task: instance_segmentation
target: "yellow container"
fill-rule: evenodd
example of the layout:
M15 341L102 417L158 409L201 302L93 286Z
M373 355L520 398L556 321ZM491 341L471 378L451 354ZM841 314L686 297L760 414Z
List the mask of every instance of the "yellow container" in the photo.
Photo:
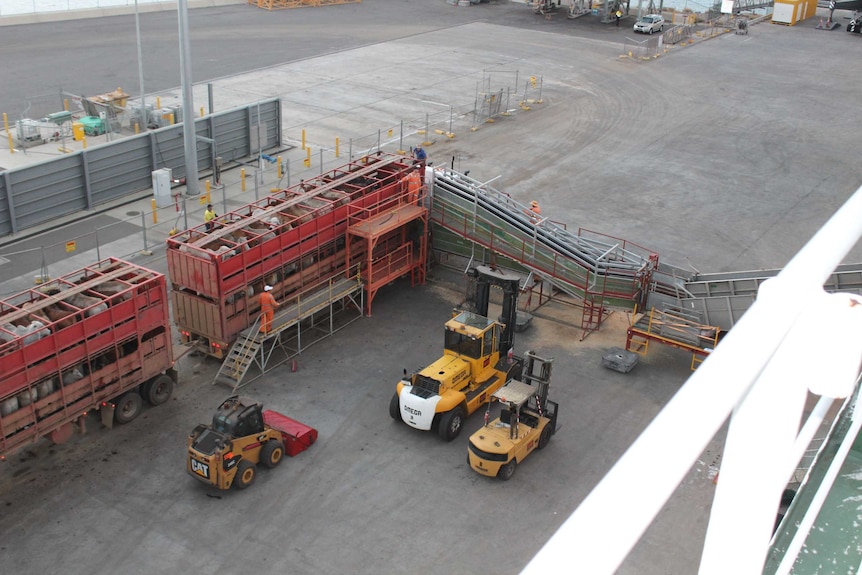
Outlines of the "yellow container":
M817 0L775 0L773 8L772 22L776 24L790 25L790 26L814 16L817 6Z
M76 141L80 141L84 139L85 135L84 124L77 122L73 122L72 127L73 139Z

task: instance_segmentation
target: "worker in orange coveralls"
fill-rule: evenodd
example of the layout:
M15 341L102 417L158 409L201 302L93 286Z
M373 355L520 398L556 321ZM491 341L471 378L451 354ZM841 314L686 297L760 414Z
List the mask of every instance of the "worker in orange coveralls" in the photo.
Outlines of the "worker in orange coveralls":
M407 200L409 204L417 204L419 199L422 185L422 181L420 173L419 166L417 166L415 170L413 170L405 177L407 190Z
M263 292L260 295L259 301L261 314L261 332L265 334L270 332L274 314L274 310L278 308L279 306L274 297L270 292L274 289L271 285L266 285Z
M530 209L531 215L534 219L538 219L541 215L541 209L538 202L535 200L531 201L531 205Z

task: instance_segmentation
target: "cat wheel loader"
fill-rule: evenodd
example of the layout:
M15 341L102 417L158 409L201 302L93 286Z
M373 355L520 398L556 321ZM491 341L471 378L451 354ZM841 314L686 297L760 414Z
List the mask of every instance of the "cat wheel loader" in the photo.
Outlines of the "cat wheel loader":
M188 437L188 451L187 470L190 476L224 491L234 485L241 490L253 485L257 475L258 464L271 469L280 464L285 453L292 456L308 448L318 438L316 430L274 411L268 410L264 411L261 404L247 397L231 396L218 407L210 425L199 424Z

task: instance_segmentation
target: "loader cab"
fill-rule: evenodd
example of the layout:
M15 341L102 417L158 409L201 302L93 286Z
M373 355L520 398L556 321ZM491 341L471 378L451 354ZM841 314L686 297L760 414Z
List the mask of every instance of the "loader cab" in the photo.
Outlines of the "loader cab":
M213 416L213 430L230 437L237 438L251 435L264 431L264 423L261 404L247 398L233 396L224 401Z
M473 359L478 359L490 355L496 349L497 333L499 324L483 316L465 310L446 323L444 349L458 355Z

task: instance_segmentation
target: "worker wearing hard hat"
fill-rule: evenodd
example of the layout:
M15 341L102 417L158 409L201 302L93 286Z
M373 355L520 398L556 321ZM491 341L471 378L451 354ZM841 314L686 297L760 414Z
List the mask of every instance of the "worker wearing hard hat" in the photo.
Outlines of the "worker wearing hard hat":
M538 202L536 200L532 200L530 204L530 212L535 215L536 219L537 218L541 216L541 209Z
M259 300L261 315L261 326L260 331L265 334L269 333L272 327L274 312L279 306L271 292L274 288L269 285L265 285L264 290L260 295Z

